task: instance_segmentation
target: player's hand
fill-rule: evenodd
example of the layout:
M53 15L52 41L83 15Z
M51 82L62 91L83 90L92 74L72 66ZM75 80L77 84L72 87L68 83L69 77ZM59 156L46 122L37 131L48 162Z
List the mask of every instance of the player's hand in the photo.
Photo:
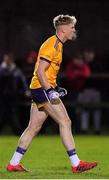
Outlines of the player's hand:
M50 88L46 90L45 90L48 97L51 102L55 102L55 101L59 100L59 94L54 88Z
M56 86L55 89L59 94L59 97L63 97L67 95L67 90L64 88L62 88L58 86Z

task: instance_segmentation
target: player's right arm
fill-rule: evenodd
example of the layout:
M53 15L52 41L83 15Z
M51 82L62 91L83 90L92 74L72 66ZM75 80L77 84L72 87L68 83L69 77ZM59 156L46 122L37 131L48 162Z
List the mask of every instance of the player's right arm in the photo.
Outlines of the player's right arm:
M51 86L49 83L45 72L46 72L46 71L49 67L50 66L53 59L54 53L54 41L50 41L52 40L50 39L47 41L41 46L39 54L40 55L39 60L39 62L36 72L38 79L42 87L45 91L50 101L54 100L55 99L59 98L59 93L52 87Z
M48 82L45 72L48 67L49 69L50 62L43 59L40 59L40 61L36 72L41 85L45 90L46 93L48 97L51 102L55 102L59 97L59 93L52 88Z
M48 69L50 65L50 62L47 60L42 59L40 58L38 67L36 72L41 85L44 89L49 89L50 88L50 84L49 84L45 73L46 69Z
M38 67L36 72L41 85L45 90L46 93L48 97L51 102L55 102L58 98L59 96L58 92L54 91L56 90L52 88L49 83L47 79L46 74L45 72L48 67L49 69L50 63L48 60L45 60L40 58Z

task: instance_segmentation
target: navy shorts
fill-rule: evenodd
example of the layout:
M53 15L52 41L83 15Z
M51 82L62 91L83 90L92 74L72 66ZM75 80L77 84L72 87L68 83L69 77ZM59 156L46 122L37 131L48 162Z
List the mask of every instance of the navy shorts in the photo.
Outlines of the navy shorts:
M39 88L35 89L31 89L31 91L32 101L37 104L39 104L44 103L49 101L46 93L43 88Z

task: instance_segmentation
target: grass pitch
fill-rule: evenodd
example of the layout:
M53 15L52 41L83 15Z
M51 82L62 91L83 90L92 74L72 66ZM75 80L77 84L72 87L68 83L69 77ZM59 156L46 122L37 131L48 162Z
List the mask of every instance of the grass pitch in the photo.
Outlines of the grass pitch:
M71 172L70 163L69 159L65 150L62 144L59 136L39 136L35 138L31 146L28 151L25 155L22 161L25 166L32 171L28 173L8 172L6 170L6 166L12 155L16 147L18 139L18 137L12 136L1 136L0 139L0 179L109 179L109 136L91 136L87 135L89 136L75 136L75 139L77 152L80 158L87 161L98 161L98 166L95 168L89 171L79 174L74 174Z

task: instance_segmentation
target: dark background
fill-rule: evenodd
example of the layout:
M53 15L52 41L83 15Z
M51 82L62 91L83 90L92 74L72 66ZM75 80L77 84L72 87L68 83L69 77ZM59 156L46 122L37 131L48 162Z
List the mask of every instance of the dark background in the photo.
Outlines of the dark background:
M77 24L76 26L78 33L78 37L76 41L70 46L69 44L65 45L65 52L68 56L72 56L72 54L75 50L80 49L86 47L93 47L102 58L105 56L109 56L108 54L109 28L109 2L103 1L89 0L85 1L77 0L76 1L72 0L42 0L44 1L28 0L1 0L0 3L0 55L2 55L6 49L10 50L14 52L17 58L23 58L28 51L33 50L38 50L42 42L50 35L54 33L53 25L52 24L52 20L56 15L61 14L67 14L76 16L77 20Z

